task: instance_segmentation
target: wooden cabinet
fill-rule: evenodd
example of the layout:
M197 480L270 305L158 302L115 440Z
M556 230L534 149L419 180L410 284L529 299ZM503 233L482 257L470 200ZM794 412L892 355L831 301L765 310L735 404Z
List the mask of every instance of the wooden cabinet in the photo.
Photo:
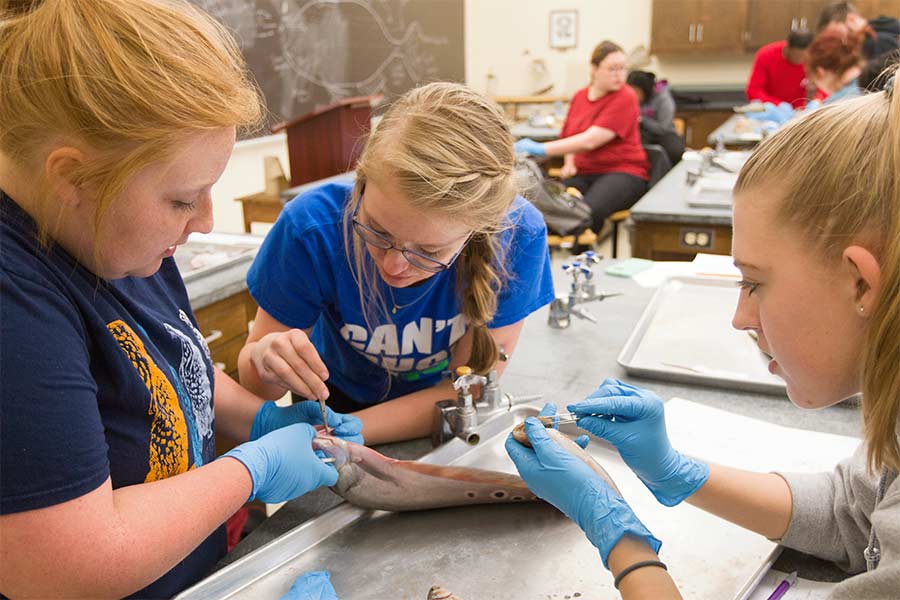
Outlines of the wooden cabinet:
M677 55L708 54L714 52L721 54L740 54L744 52L743 39L747 10L747 0L654 0L652 8L652 20L651 51L656 54L665 55Z
M235 379L238 380L237 361L238 355L248 336L248 322L255 318L257 306L247 290L235 294L194 311L201 331L209 347L214 363L219 363L220 368Z
M832 0L653 0L651 23L651 52L662 56L725 55L753 53L765 44L785 39L791 31L805 29L814 32L821 12ZM863 16L870 19L880 15L900 17L900 0L859 0L854 3Z
M698 223L641 222L634 222L632 233L632 257L659 261L691 261L699 253L731 255L732 230L730 226Z
M745 36L745 46L748 51L754 52L764 45L777 41L786 39L790 32L805 29L814 32L821 10L830 3L826 0L749 0Z
M883 15L896 18L900 18L900 0L863 0L855 3L863 16L868 19Z
M700 149L707 145L707 141L709 134L726 121L729 117L733 115L733 111L719 110L710 110L696 111L680 110L676 112L676 118L683 119L685 126L684 133L685 145L689 148Z

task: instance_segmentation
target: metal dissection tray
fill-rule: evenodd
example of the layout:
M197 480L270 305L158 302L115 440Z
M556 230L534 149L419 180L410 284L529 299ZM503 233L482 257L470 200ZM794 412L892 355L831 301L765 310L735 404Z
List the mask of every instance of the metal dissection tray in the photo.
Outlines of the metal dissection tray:
M280 598L300 574L314 570L330 570L335 589L342 600L424 600L431 585L440 585L466 600L509 600L513 598L589 599L618 597L609 574L603 567L598 553L576 525L546 503L529 503L463 507L404 513L361 510L346 503L306 522L180 594L177 599L218 598ZM687 598L734 598L774 547L773 543L688 505L663 508L623 463L613 448L594 438L588 450L605 466L643 522L665 543L661 556ZM419 459L426 463L464 465L514 472L514 468L503 445L511 427L540 408L524 404L485 422L480 428L481 442L472 447L456 439ZM566 431L570 436L578 433L574 427Z
M736 390L754 391L782 395L786 394L784 381L768 371L769 358L759 350L757 343L747 332L735 330L731 323L740 292L733 281L700 277L672 277L660 287L647 307L619 355L618 362L629 374L667 381L693 383Z

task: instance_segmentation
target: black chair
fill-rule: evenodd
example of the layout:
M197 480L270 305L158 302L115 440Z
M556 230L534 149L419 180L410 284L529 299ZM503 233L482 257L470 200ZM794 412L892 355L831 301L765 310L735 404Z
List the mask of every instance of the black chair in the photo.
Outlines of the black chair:
M649 162L649 177L647 191L652 187L673 167L667 153L662 146L654 144L648 144L643 146ZM622 210L610 215L609 220L612 225L611 235L612 253L612 258L617 258L618 233L620 224L630 218L630 210Z

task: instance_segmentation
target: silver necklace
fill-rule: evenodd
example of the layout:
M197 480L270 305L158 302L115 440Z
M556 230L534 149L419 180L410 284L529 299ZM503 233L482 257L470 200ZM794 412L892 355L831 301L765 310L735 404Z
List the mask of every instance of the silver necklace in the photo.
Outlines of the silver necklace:
M413 305L423 298L430 290L433 286L436 279L437 274L431 277L432 281L428 284L421 294L408 303L400 305L395 300L392 287L386 284L391 297L392 309L392 314L396 314L400 310Z

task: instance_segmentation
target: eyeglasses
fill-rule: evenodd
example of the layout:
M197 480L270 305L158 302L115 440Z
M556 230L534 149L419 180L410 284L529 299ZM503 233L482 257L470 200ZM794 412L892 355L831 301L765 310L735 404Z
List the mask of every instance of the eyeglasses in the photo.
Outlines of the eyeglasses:
M351 221L354 233L367 244L384 251L393 250L400 252L407 261L413 266L424 271L432 273L438 273L450 268L465 248L468 242L468 238L452 256L448 261L444 262L412 249L398 247L386 236L360 221L358 215L360 205L358 204ZM364 192L364 186L360 193L360 198Z

